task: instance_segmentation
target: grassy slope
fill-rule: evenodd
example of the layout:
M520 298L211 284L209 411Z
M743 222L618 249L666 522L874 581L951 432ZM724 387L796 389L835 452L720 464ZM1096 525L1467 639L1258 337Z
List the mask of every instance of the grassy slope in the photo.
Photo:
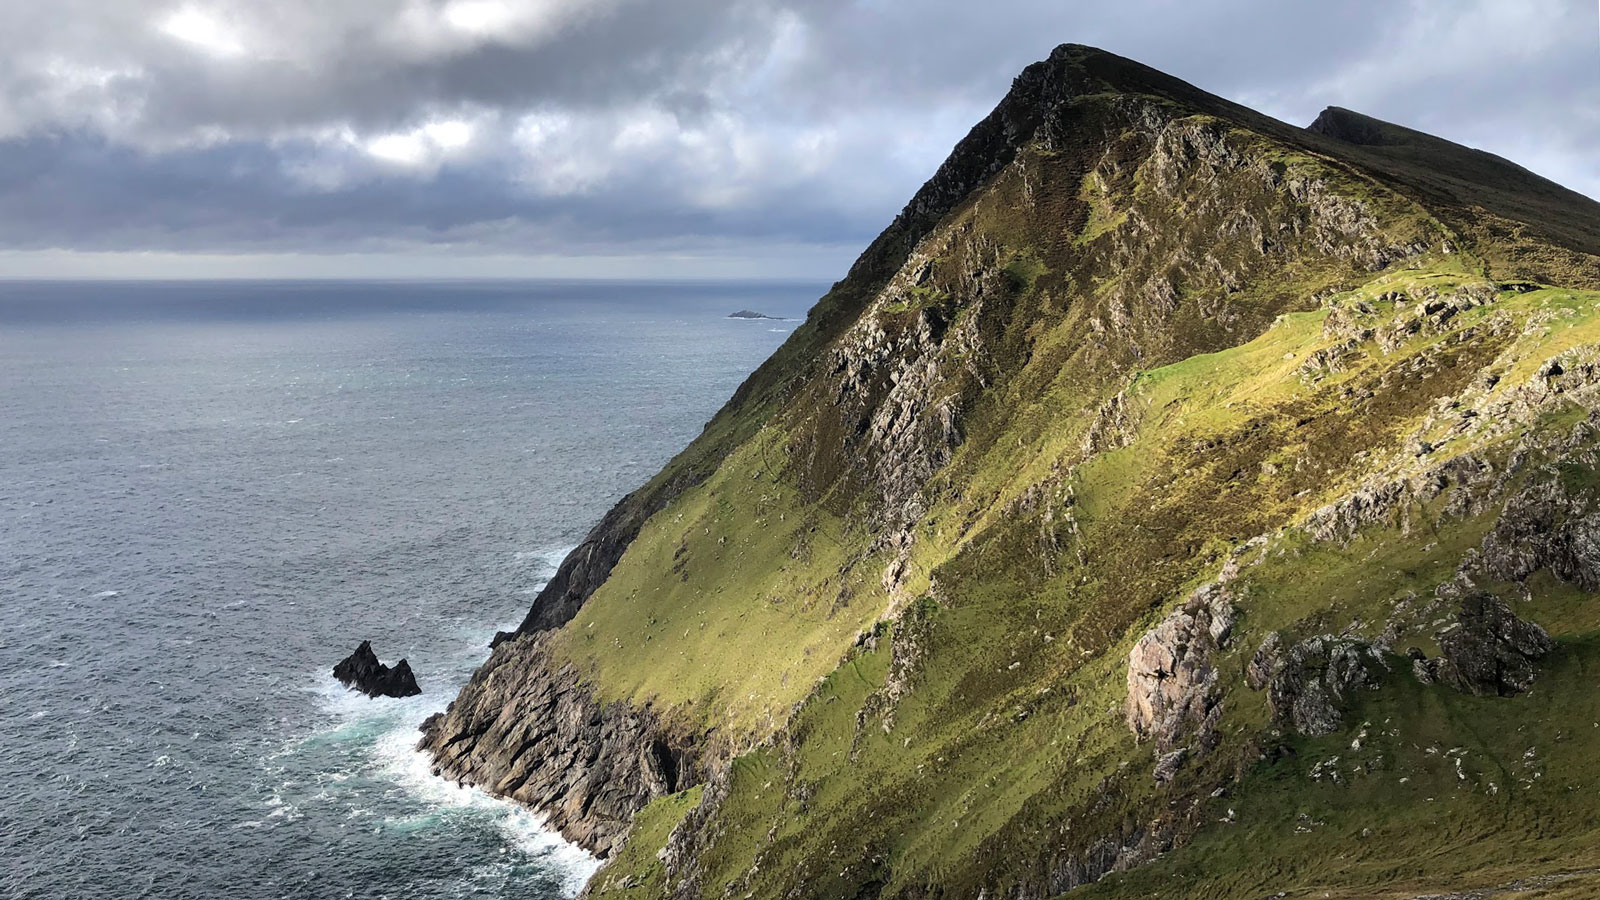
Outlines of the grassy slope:
M931 490L902 592L890 593L877 579L886 561L859 486L842 477L818 485L793 452L821 426L793 409L762 414L760 431L745 430L708 480L658 511L564 634L564 649L606 697L652 703L670 719L741 748L717 838L705 851L703 894L842 896L936 885L955 896L1026 877L1054 850L1071 859L1099 836L1131 835L1141 823L1198 802L1206 820L1236 814L1161 862L1089 889L1091 896L1241 896L1281 889L1494 883L1567 853L1577 867L1592 859L1590 802L1574 785L1600 734L1546 722L1543 709L1570 709L1591 653L1593 615L1569 587L1541 583L1530 608L1563 647L1534 696L1511 702L1466 698L1400 674L1360 713L1374 724L1359 760L1370 771L1335 786L1308 778L1309 762L1340 754L1353 735L1286 742L1296 755L1273 765L1255 763L1266 701L1237 684L1242 660L1231 659L1225 747L1165 793L1150 780L1151 749L1136 745L1121 719L1126 652L1141 631L1249 537L1274 533L1358 483L1431 413L1435 398L1456 394L1490 365L1517 385L1555 351L1600 339L1596 294L1562 290L1505 295L1385 354L1368 343L1344 372L1304 375L1306 357L1339 342L1323 331L1329 308L1364 300L1376 322L1397 314L1389 291L1450 288L1482 279L1484 257L1435 255L1365 282L1314 256L1253 278L1225 303L1236 327L1219 335L1216 315L1134 329L1152 366L1128 381L1129 357L1096 330L1120 284L1110 248L1154 207L1142 168L1103 178L1056 152L1028 156L946 221L990 239L1012 287L1001 312L967 310L958 291L932 286L885 297L868 312L892 329L933 308L952 318L981 314L997 373L967 418L965 441ZM1374 532L1341 549L1280 537L1275 558L1249 574L1242 649L1277 627L1307 633L1380 620L1396 595L1432 592L1488 524L1449 522L1438 534ZM1449 227L1419 206L1304 146L1235 129L1233 145L1294 172L1332 181L1398 235L1449 233ZM692 798L660 800L642 814L630 848L596 881L595 895L659 896L657 849ZM854 641L909 597L924 639L913 687L880 728L890 641ZM1093 410L1121 389L1138 415L1127 446L1082 458ZM1166 210L1176 244L1203 243L1216 225L1184 208ZM1549 761L1531 786L1512 785L1526 737ZM1235 770L1248 773L1236 796L1209 798L1210 788ZM1441 754L1459 746L1473 765L1470 785ZM1443 820L1451 840L1421 839L1421 828ZM1209 298L1193 297L1177 315L1205 311ZM1507 830L1490 853L1481 839L1494 828ZM1511 317L1515 328L1481 328L1494 316ZM1338 287L1354 289L1321 304L1313 296Z
M871 547L876 536L850 484L835 484L817 495L793 449L819 427L805 410L814 398L803 396L788 416L767 414L767 424L727 455L706 483L683 493L655 515L567 630L569 655L582 663L605 695L669 709L692 727L726 726L755 740L767 737L835 664L857 634L879 619L894 603L877 581L886 557ZM1105 396L1122 364L1117 352L1084 342L1095 307L1051 310L1052 299L1079 287L1038 259L1034 249L1050 239L1014 222L1015 192L1032 178L1048 178L1051 159L1035 159L954 215L957 229L966 225L1018 248L1008 265L1020 296L990 345L999 357L1011 352L1023 369L1009 373L973 415L970 435L945 480L964 483L961 499L948 499L931 518L939 524L919 541L907 589L912 595L926 588L928 573L1003 512L1005 503L1039 478L1082 435L1083 415ZM1336 267L1297 264L1229 300L1245 328L1264 326L1274 312L1348 276ZM1182 359L1197 345L1228 342L1197 321L1194 329L1171 328L1157 334L1151 353ZM890 300L874 313L891 327L915 315L905 300ZM1302 156L1290 161L1320 177L1331 173L1322 161ZM949 295L921 288L910 299L949 303ZM1052 329L1040 333L1030 323L1055 318ZM1402 227L1423 228L1433 224L1414 216ZM1236 138L1247 147L1257 138L1240 132ZM957 321L966 311L958 308L945 311Z
M1201 433L1225 445L1229 436L1259 433L1260 423L1285 430L1304 418L1296 382L1262 363L1314 347L1316 331L1304 327L1316 314L1287 322L1251 345L1150 373L1150 401L1168 414L1147 422L1139 441L1084 468L1078 486L1082 532L1093 536L1097 520L1113 531L1077 573L1041 581L996 578L984 573L1019 569L1016 542L972 550L969 570L952 567L948 592L966 594L949 604L949 659L933 651L914 705L902 711L894 733L961 735L944 755L960 758L963 771L950 773L950 792L967 817L964 837L924 835L938 849L926 855L932 859L974 842L986 822L1026 842L1026 820L1048 821L1067 809L1050 810L1040 797L1066 802L1102 791L1129 803L1152 789L1142 771L1132 780L1112 773L1125 759L1143 759L1116 716L1097 714L1119 706L1123 657L1133 633L1100 626L1106 618L1125 619L1132 597L1181 593L1140 591L1146 583L1179 585L1206 558L1205 538L1243 538L1249 529L1226 530L1228 522L1205 516L1199 496L1214 491L1222 506L1285 522L1320 503L1315 477L1304 481L1287 472L1245 491L1218 479L1219 469L1178 471L1192 437ZM1408 589L1424 593L1447 578L1460 554L1482 534L1469 523L1452 523L1441 541L1386 534L1337 552L1323 549L1283 568L1276 584L1263 584L1242 647L1269 629L1295 622L1337 630L1351 620L1375 618L1374 604ZM989 738L968 738L981 716L963 709L1038 711L1020 724L1008 723ZM1560 295L1583 300L1583 319L1556 340L1595 339L1595 295ZM1242 717L1230 717L1229 726L1242 732L1265 723L1260 697L1239 706ZM1183 562L1134 555L1148 548L1163 549L1186 540L1196 554ZM1306 441L1302 459L1344 455L1350 450ZM1195 512L1182 530L1173 531L1167 510ZM1290 498L1299 508L1274 517L1273 498ZM1547 339L1536 334L1525 351L1538 358ZM1041 699L1045 689L1069 697L1065 704ZM1518 301L1530 309L1553 298L1529 296ZM1159 568L1183 565L1182 573L1162 579ZM1224 469L1251 456L1245 444ZM1268 438L1263 445L1295 449L1288 441ZM1009 838L987 849L1003 858ZM1137 535L1158 530L1159 539L1146 544ZM1275 413L1245 415L1255 403ZM932 706L923 722L913 716L924 704ZM1119 633L1127 635L1114 644L1095 643ZM1092 661L1078 669L1073 650ZM916 872L914 847L903 860ZM1048 646L1036 642L1046 633L1057 638ZM938 880L944 876L930 865L924 872ZM1008 660L1024 664L1014 677ZM1554 629L1563 623L1536 616ZM1024 797L1037 805L1023 812Z
M747 795L737 780L728 821L749 846L720 846L711 869L731 884L759 857L762 870L805 879L816 897L886 876L891 886L987 880L1024 861L1047 824L1067 818L1090 833L1153 801L1148 750L1136 747L1120 720L1122 660L1135 632L1124 627L1130 584L1111 592L1104 583L1137 568L1121 555L1042 580L994 578L1010 561L1037 564L1002 533L976 542L939 574L951 598L937 608L938 632L915 693L901 704L891 734L856 727L857 712L881 677L886 649L867 653L832 675L799 714L790 753L768 747L740 764L758 767L762 783L807 784L805 816L771 788ZM1585 755L1600 751L1600 733L1571 723L1600 718L1566 708L1583 684L1600 613L1572 589L1549 581L1538 584L1530 614L1562 640L1562 652L1533 697L1511 702L1470 698L1399 675L1362 715L1383 727L1360 755L1339 752L1352 735L1290 743L1297 755L1253 772L1238 794L1212 803L1217 819L1235 806L1238 819L1163 862L1097 888L1108 896L1248 896L1250 891L1339 884L1407 886L1407 861L1423 858L1413 880L1419 889L1456 878L1490 884L1569 853L1575 868L1592 854L1594 802L1580 786ZM1135 390L1149 411L1134 444L1083 467L1074 486L1085 535L1101 520L1121 524L1111 544L1161 523L1166 505L1194 507L1197 493L1210 491L1271 521L1289 522L1328 499L1338 485L1288 473L1233 498L1212 471L1177 471L1193 441L1296 427L1309 395L1336 396L1339 382L1373 378L1441 345L1490 314L1526 317L1549 308L1575 311L1562 327L1527 334L1506 358L1510 373L1523 373L1556 350L1600 339L1600 294L1547 291L1506 298L1463 319L1456 330L1426 338L1313 388L1291 374L1298 361L1323 344L1321 311L1291 315L1251 344L1151 371ZM1424 594L1446 579L1487 522L1449 522L1433 540L1391 532L1370 534L1343 548L1283 541L1287 559L1260 567L1247 581L1245 648L1274 628L1339 629L1351 621L1381 621L1384 605L1407 590ZM1244 735L1266 726L1265 699L1236 687L1227 729ZM1528 747L1549 748L1547 769L1562 778L1523 789L1507 777ZM1336 785L1306 778L1311 763L1337 755L1362 768L1382 756L1374 771ZM853 837L840 884L816 870L843 833ZM1464 746L1479 774L1470 791L1441 751ZM1207 550L1201 546L1179 576L1152 582L1182 584L1206 568ZM1485 837L1485 831L1507 830L1493 852L1451 852ZM1336 840L1351 840L1344 860L1308 851ZM1446 842L1432 823L1459 818L1463 833ZM1229 536L1203 517L1184 532ZM1114 797L1115 814L1085 811L1101 797ZM1280 457L1297 455L1295 441L1271 438ZM1390 277L1363 289L1369 298L1395 288ZM1223 540L1209 554L1216 561L1232 541Z

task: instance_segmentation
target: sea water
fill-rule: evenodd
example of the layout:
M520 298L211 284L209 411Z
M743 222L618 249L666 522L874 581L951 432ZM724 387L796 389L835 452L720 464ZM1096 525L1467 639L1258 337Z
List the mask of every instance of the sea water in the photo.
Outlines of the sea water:
M573 895L598 863L546 829L537 814L433 777L415 746L419 722L444 707L480 661L495 630L514 626L561 557L621 494L642 483L693 436L739 382L783 341L821 289L814 285L526 283L0 283L0 895L19 898L553 898ZM365 638L386 662L408 658L425 693L416 698L371 700L341 688L329 669ZM789 317L787 321L726 319L741 307Z

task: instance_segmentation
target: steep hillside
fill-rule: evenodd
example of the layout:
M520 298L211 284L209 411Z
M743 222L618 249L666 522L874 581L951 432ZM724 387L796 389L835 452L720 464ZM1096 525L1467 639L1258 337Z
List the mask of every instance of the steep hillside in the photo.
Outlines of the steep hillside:
M1095 897L1395 896L1569 874L1550 890L1582 890L1586 867L1600 866L1600 807L1583 761L1600 751L1591 666L1600 663L1600 481L1592 469L1600 433L1600 206L1499 159L1337 110L1297 130L1111 54L1068 45L1033 67L688 449L604 519L422 741L440 772L543 809L563 832L611 860L589 887L591 897L1047 897L1076 889Z

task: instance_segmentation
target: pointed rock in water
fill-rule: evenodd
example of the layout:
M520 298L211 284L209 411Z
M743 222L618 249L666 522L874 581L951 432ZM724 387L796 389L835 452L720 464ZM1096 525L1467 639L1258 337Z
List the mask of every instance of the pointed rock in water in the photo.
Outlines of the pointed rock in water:
M402 659L393 667L382 664L371 647L370 641L363 641L353 653L335 666L333 670L334 677L348 688L360 691L371 697L406 697L419 695L421 690L407 661Z

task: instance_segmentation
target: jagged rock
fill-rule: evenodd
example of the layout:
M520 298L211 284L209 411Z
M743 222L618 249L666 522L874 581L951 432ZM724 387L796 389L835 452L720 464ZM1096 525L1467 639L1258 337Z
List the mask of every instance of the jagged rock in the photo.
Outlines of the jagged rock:
M720 764L710 775L705 784L700 801L671 832L666 843L657 854L663 863L666 880L667 896L675 900L697 900L702 896L701 886L705 871L704 850L715 842L721 831L717 826L717 815L732 789L732 767Z
M883 685L868 696L857 716L857 732L852 742L851 754L857 753L862 733L869 723L875 721L886 735L892 730L899 702L912 688L925 653L931 630L931 608L929 604L916 603L903 610L895 621L890 644L891 660Z
M1342 726L1344 714L1357 690L1376 688L1388 667L1381 651L1372 645L1356 639L1321 635L1300 642L1289 650L1267 684L1268 702L1275 718L1305 735L1318 736L1334 732Z
M1124 387L1098 408L1082 440L1082 452L1086 457L1094 454L1127 446L1132 442L1137 423L1137 413L1129 399L1129 387Z
M1153 774L1155 781L1165 784L1171 781L1187 760L1188 748L1181 747L1162 755L1158 758Z
M1511 499L1481 547L1486 571L1503 580L1520 582L1545 567L1559 578L1589 591L1600 590L1600 511L1591 512L1587 509L1589 498L1575 497L1564 490L1558 478L1547 478L1531 485Z
M1468 693L1509 696L1529 690L1536 675L1535 662L1555 648L1553 642L1542 627L1519 618L1500 600L1490 593L1478 592L1464 598L1458 612L1458 622L1439 635L1442 658L1415 662L1426 674L1423 681L1440 680Z
M656 797L688 788L699 781L696 748L690 739L669 734L650 709L637 709L624 702L606 704L597 699L572 665L559 663L546 651L547 634L520 636L500 643L449 709L424 721L419 749L432 754L434 774L479 785L492 793L522 802L546 814L550 825L602 858L610 856L625 837L634 813Z
M422 692L407 661L402 659L392 667L382 664L371 647L370 641L363 641L352 654L337 664L333 670L333 676L348 688L362 692L371 697L385 697L400 698L418 695Z
M1282 639L1278 632L1272 632L1263 641L1246 667L1246 683L1253 690L1264 690L1275 675L1280 671L1283 664L1281 647Z
M1430 443L1422 453L1423 442L1419 440L1411 448L1410 454L1424 464L1421 468L1387 480L1371 478L1345 497L1317 509L1307 517L1304 527L1308 535L1318 542L1349 542L1364 526L1396 524L1404 534L1410 532L1412 504L1425 504L1449 492L1444 511L1453 516L1481 513L1486 498L1495 494L1505 473L1477 455L1466 453L1437 462L1426 462L1433 448Z
M1168 752L1190 737L1197 737L1202 750L1221 715L1221 698L1212 654L1227 644L1237 614L1219 585L1211 584L1195 591L1186 603L1141 637L1129 653L1127 680L1128 696L1125 714L1128 726L1140 740L1155 739L1158 748Z

